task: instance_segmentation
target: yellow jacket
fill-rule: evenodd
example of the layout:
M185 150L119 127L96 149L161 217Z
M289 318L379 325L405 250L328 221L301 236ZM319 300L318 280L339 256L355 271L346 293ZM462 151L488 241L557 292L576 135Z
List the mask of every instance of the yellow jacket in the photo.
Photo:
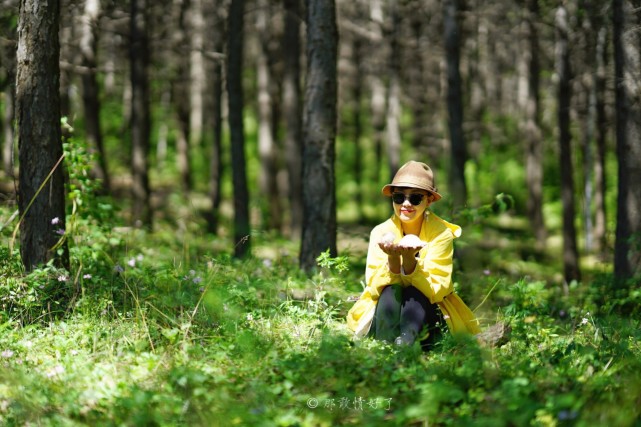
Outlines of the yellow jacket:
M368 332L378 299L384 287L391 284L399 284L403 286L414 286L424 294L431 302L439 305L451 333L468 333L475 334L480 332L478 321L470 309L453 290L452 277L453 239L461 235L461 228L442 219L426 210L419 238L428 244L420 250L415 270L409 275L390 273L387 262L388 257L377 244L386 233L394 233L396 243L403 237L400 219L395 215L372 230L370 236L365 277L367 285L359 299L349 311L347 317L348 326L358 336L363 336Z

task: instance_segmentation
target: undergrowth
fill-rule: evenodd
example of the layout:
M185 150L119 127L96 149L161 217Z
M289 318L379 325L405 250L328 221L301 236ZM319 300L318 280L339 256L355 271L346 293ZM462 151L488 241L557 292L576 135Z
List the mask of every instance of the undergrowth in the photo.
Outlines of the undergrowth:
M236 260L227 253L214 250L216 238L198 233L197 217L184 216L187 225L178 237L172 224L159 224L153 233L121 226L110 202L93 196L86 175L75 175L71 183L84 191L68 191L73 202L64 228L70 248L71 272L47 266L25 275L16 252L0 247L0 422L4 425L73 426L176 426L325 426L344 425L515 426L636 426L641 422L641 356L638 289L616 286L606 274L589 283L571 285L567 294L547 281L469 273L461 291L487 327L497 321L508 323L513 330L507 343L496 348L484 347L472 337L446 336L431 353L422 353L419 347L400 347L368 339L354 341L343 320L352 303L347 300L362 291L362 271L352 268L363 254L336 258L322 254L317 272L309 277L300 272L290 254L297 250L288 242L257 234L256 247L271 247L270 256ZM68 299L59 299L61 286ZM83 155L77 153L76 162L83 162Z

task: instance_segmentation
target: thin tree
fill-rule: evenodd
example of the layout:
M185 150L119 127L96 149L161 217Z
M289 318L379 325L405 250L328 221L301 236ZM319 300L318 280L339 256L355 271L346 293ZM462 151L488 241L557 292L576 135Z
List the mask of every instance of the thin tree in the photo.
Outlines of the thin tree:
M65 227L64 181L62 166L63 153L61 137L59 80L60 76L59 62L60 48L58 36L60 13L60 1L54 0L45 3L34 0L22 0L20 4L18 35L16 89L16 107L18 128L19 162L19 186L18 201L20 216L20 253L24 267L28 271L55 258L60 266L68 266L68 255L64 242L60 249L61 256L57 256L57 248Z
M286 121L284 132L284 143L287 161L290 220L290 236L295 239L300 237L302 225L302 143L301 86L300 82L301 76L300 56L301 52L300 32L301 12L300 0L283 0L285 12L285 27L283 37L283 45L287 47L283 49L284 71L282 90L283 113Z
M213 92L213 105L211 111L211 123L213 134L213 140L210 161L209 194L209 198L211 201L211 210L208 216L208 231L213 234L217 233L219 214L219 210L222 199L221 194L221 180L223 171L222 154L222 136L223 122L222 117L223 73L223 63L220 56L224 49L224 31L218 20L225 22L220 15L220 10L217 5L210 5L214 10L205 9L208 13L207 16L216 20L215 25L212 25L211 37L208 38L214 52L211 67L211 88Z
M386 127L387 142L388 164L390 171L390 182L400 166L401 135L400 128L400 121L401 107L400 102L401 90L400 83L401 59L400 50L401 46L399 42L401 27L401 18L399 8L396 0L393 0L390 6L391 29L388 39L390 44L390 50L388 62L389 84L387 102Z
M527 47L525 55L527 60L527 97L525 103L526 177L528 193L527 213L537 246L540 250L545 247L546 231L543 216L543 140L540 125L540 79L539 44L537 27L539 15L539 5L538 0L528 0L526 16L526 43Z
M594 228L595 242L598 249L602 251L606 248L607 244L606 207L606 192L607 184L606 161L606 142L608 129L606 111L606 104L605 99L608 61L607 38L608 28L604 25L599 28L598 34L595 61L597 65L594 78L595 82L596 102L596 141L595 178L595 223Z
M148 54L149 50L147 20L147 5L146 0L131 0L130 7L130 49L131 115L132 167L132 185L133 207L132 215L135 226L152 227L152 214L150 206L150 191L148 169L148 159L150 139L150 117L148 67L149 61Z
M555 15L556 41L556 72L559 80L557 96L560 155L560 162L561 180L560 184L563 209L563 253L564 275L567 284L575 280L580 280L580 275L576 237L574 195L574 183L571 150L570 117L571 88L570 81L571 77L568 34L568 12L562 4L557 10Z
M229 124L231 140L231 150L234 211L234 238L235 248L234 253L236 257L244 257L250 253L250 239L249 198L246 173L246 163L244 147L245 143L243 120L243 108L244 104L243 97L242 74L244 35L244 0L231 0L228 19L227 72L227 89L229 109Z
M271 91L272 81L272 75L269 64L270 51L269 46L271 34L270 28L272 27L270 20L271 15L268 0L257 0L256 17L256 28L258 35L258 46L256 57L258 120L258 148L261 166L260 177L260 183L261 193L264 199L262 204L265 205L266 228L279 231L282 225L282 211L281 202L278 192L277 176L278 172L278 156L277 147L274 136L273 126L274 118L273 99Z
M462 84L460 72L460 31L458 21L459 9L458 0L445 0L443 4L445 53L447 66L447 99L448 121L451 151L449 181L451 194L454 207L463 207L467 200L467 188L465 180L465 165L467 158L467 152L463 129L463 111Z
M315 268L317 256L328 249L331 256L336 256L336 232L335 157L335 148L337 109L337 54L338 32L336 22L336 9L334 0L309 0L307 4L307 72L304 113L303 180L303 224L300 255L300 267L308 273Z
M110 179L107 166L106 154L104 149L100 119L100 110L99 85L96 77L97 71L97 52L100 9L100 0L86 0L82 18L80 46L81 63L83 67L81 78L83 90L82 94L85 119L85 132L92 149L96 150L98 157L98 161L94 166L93 172L97 178L101 180L104 191L109 192L110 188Z
M616 91L616 130L618 169L618 185L617 218L614 264L614 271L617 278L625 279L641 273L641 95L639 88L641 62L641 38L639 31L641 24L641 6L638 1L613 0L613 27Z

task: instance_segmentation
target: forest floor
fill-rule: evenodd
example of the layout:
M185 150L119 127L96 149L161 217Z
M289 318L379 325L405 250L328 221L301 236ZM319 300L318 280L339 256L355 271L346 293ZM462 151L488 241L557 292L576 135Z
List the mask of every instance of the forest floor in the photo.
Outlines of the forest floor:
M510 339L498 346L482 346L474 338L446 336L435 350L423 354L418 347L400 347L370 340L354 341L343 320L352 302L347 300L361 292L369 224L340 223L338 258L324 257L317 273L309 277L297 269L298 243L271 233L255 231L252 236L253 257L238 261L229 255L229 236L222 230L219 237L203 233L202 199L185 200L174 194L165 194L159 204L164 206L152 233L124 226L117 209L94 204L91 212L70 219L67 230L73 267L67 272L50 266L25 275L16 254L2 244L0 270L0 424L7 425L70 426L83 425L300 426L368 425L493 426L560 426L564 425L633 426L641 423L641 332L639 317L641 294L637 287L615 286L607 263L587 261L583 282L562 285L559 239L552 232L546 251L536 251L522 219L508 213L462 223L465 234L456 242L455 287L486 327L500 322L511 325ZM6 223L16 207L6 202L0 209L0 223ZM4 243L10 240L15 222L1 230ZM70 298L60 301L60 289Z

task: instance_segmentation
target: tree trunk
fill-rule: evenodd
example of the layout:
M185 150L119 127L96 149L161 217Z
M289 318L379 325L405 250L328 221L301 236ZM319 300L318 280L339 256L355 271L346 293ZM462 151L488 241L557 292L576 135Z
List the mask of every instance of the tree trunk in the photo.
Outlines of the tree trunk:
M373 135L375 158L373 173L373 180L378 183L380 180L380 173L382 161L385 124L386 98L386 90L382 79L384 68L377 56L370 57L371 68L369 76L371 95L371 123L373 130ZM383 9L381 0L370 0L370 11L371 31L375 40L379 43L384 44L383 32L384 20Z
M614 264L614 275L620 279L627 279L641 272L641 95L638 82L641 81L641 37L638 30L641 25L641 6L638 1L613 0L613 13L616 95L616 137L617 143L618 177L617 219Z
M460 58L460 47L458 17L458 0L444 0L444 29L445 49L447 65L447 98L448 122L451 152L449 181L450 185L449 191L455 208L459 208L465 206L467 199L467 188L465 180L465 165L467 158L467 153L463 130L463 112L462 85L459 66Z
M386 124L388 148L388 164L390 171L390 183L400 166L401 137L399 124L401 111L400 98L400 73L401 61L399 37L401 28L400 17L396 0L393 0L391 7L391 14L392 25L391 32L388 36L390 43L390 52L388 65L389 81L389 86L387 104Z
M192 102L191 95L190 62L182 59L191 50L189 41L191 29L188 14L190 2L185 0L174 0L173 8L173 14L178 23L178 27L173 38L173 51L176 64L177 62L176 72L172 82L172 96L176 111L177 128L176 143L176 162L181 186L184 192L188 193L192 190L193 184L191 174L190 141L192 139L191 132Z
M557 10L555 18L557 39L556 50L556 68L559 81L558 86L558 118L560 151L561 191L563 210L563 253L564 275L567 284L574 280L580 280L580 274L576 239L573 170L571 151L570 116L571 87L570 82L568 30L568 19L566 9L562 5Z
M15 79L11 72L7 77L7 85L4 89L4 114L2 118L3 124L3 136L4 136L2 149L3 153L3 165L5 173L9 177L14 177L14 171L13 163L14 155L14 124L15 83Z
M250 254L250 239L249 198L246 173L245 146L243 119L243 109L244 105L243 98L242 75L244 32L243 28L244 22L244 0L232 0L229 12L227 62L227 87L229 107L229 125L231 137L231 148L234 214L234 232L235 256L240 258Z
M21 218L20 229L20 251L24 267L28 271L55 258L58 265L68 267L68 254L63 237L65 226L65 202L63 177L59 81L60 77L59 61L60 49L58 34L60 13L60 1L39 2L32 0L21 0L18 33L16 92L16 105L18 128L19 160L19 188L18 201Z
M303 224L300 257L300 267L309 273L316 265L316 259L322 252L329 250L331 256L336 256L336 220L335 169L335 147L337 110L337 53L338 35L335 4L333 0L308 0L307 8L307 73L304 114L303 182Z
M528 0L528 7L526 23L527 34L526 38L527 48L526 52L527 62L527 94L525 106L526 174L526 182L528 190L527 212L531 227L536 240L536 245L539 250L545 249L546 233L542 209L543 203L543 139L540 127L539 78L540 69L539 60L539 47L537 26L539 18L539 9L538 0Z
M219 211L222 198L221 193L221 181L223 172L222 155L222 134L223 126L222 113L223 91L223 71L222 60L214 58L211 75L211 85L213 92L213 99L211 123L213 132L213 140L210 161L209 194L209 198L211 201L211 210L208 216L208 231L216 235L219 221ZM212 40L211 44L215 53L222 53L224 49L224 31L219 28L223 25L211 25L215 29L210 32ZM219 10L212 10L210 16L217 20L223 18L219 16Z
M607 29L603 25L599 30L597 42L596 55L595 60L597 64L595 76L596 104L596 151L595 168L594 172L595 176L595 221L594 230L595 242L598 250L604 251L607 246L606 205L606 147L607 131L608 127L605 109L606 79L607 57Z
M283 111L286 122L284 141L287 162L290 210L290 236L293 240L300 238L302 225L302 145L301 88L300 83L301 73L300 58L301 50L300 33L301 9L300 0L284 0L285 16L285 27L282 44L287 47L283 50L284 57L283 102Z
M100 13L100 0L86 0L82 22L80 46L81 64L84 69L82 75L83 99L86 137L91 147L97 151L98 160L93 169L94 176L101 180L104 192L110 192L110 179L107 167L106 155L103 144L100 120L100 111L99 86L96 78L97 66L97 42Z
M355 72L352 84L352 92L353 114L352 118L353 124L353 133L354 155L353 169L356 192L354 195L354 201L358 210L358 222L364 221L364 202L363 193L361 190L363 178L363 151L361 139L363 135L362 105L363 91L363 86L361 77L363 72L362 59L362 52L363 46L358 36L352 41L352 50Z
M204 98L206 83L206 76L203 51L204 49L204 35L205 27L203 15L203 10L204 4L203 0L190 0L190 18L189 31L190 35L189 66L189 98L190 102L189 115L189 147L201 147L203 136Z
M263 202L267 209L264 216L267 220L265 229L280 231L282 223L282 211L278 189L277 176L278 172L277 163L278 154L272 127L273 119L272 97L271 90L272 79L268 62L269 55L270 27L268 20L271 15L268 0L258 0L256 12L256 29L258 33L258 41L259 45L256 57L256 65L258 100L258 144L261 167L260 180L260 186Z
M150 192L148 170L148 159L150 139L150 114L148 76L149 53L147 30L147 5L146 0L131 0L130 9L130 52L131 111L132 165L132 190L133 202L132 219L136 226L152 227L152 214L150 204Z

